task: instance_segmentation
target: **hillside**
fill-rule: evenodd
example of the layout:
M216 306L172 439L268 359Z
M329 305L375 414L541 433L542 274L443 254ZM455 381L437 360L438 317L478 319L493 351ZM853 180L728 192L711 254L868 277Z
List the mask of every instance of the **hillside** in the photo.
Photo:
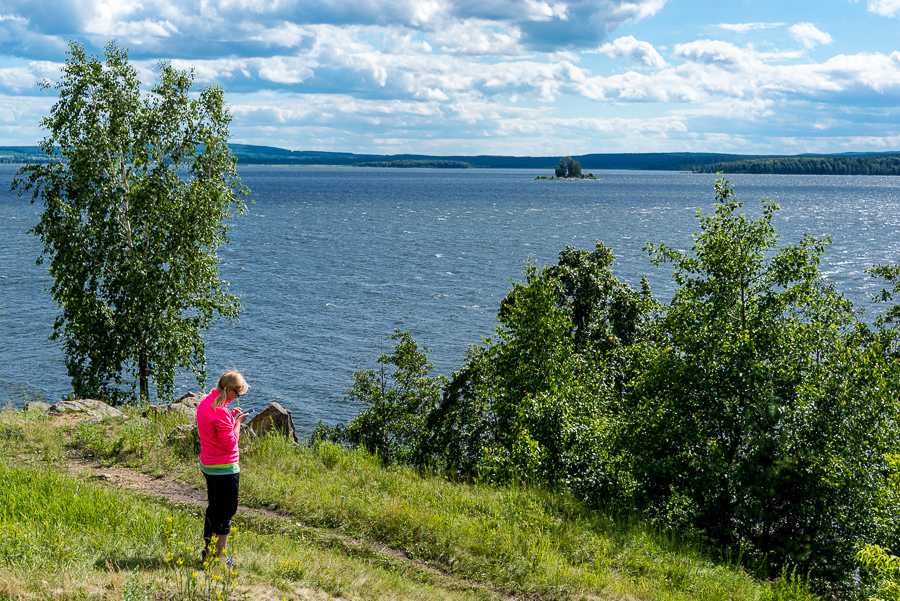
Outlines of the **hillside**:
M899 153L776 156L705 153L673 152L669 153L596 153L572 156L586 170L624 169L629 170L692 171L700 173L856 174L877 175L900 175L900 157ZM351 166L368 167L495 168L554 169L559 160L558 156L455 155L443 156L412 154L386 155L315 151L293 151L275 147L240 144L229 144L240 164ZM0 146L0 163L16 163L39 162L44 160L37 146Z
M567 497L524 486L467 485L403 469L382 467L376 457L326 444L298 447L279 437L243 441L240 506L228 545L237 567L201 566L198 560L205 494L191 438L170 435L193 416L157 412L142 420L140 412L126 407L124 415L95 418L82 414L55 414L39 408L28 411L0 410L0 476L8 485L0 489L0 599L170 601L174 599L251 599L258 601L329 599L503 601L540 600L813 601L802 585L781 579L759 583L733 563L722 561L628 517L615 518L586 508Z

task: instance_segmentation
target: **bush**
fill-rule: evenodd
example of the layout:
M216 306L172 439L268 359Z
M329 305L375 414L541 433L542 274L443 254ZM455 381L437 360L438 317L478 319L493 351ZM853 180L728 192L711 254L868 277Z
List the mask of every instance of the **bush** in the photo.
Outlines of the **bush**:
M322 431L322 438L344 439L378 453L384 461L438 464L454 476L496 482L519 480L572 491L589 504L640 510L664 527L695 533L719 548L735 551L761 578L784 577L785 570L810 575L820 590L852 588L856 544L885 545L897 541L900 518L900 453L894 427L900 406L897 309L869 326L857 322L857 311L817 270L829 240L806 235L796 245L779 247L772 220L779 207L764 200L760 219L746 218L727 181L716 183L716 214L703 218L689 254L663 245L647 245L654 265L673 264L677 291L667 307L655 304L645 281L639 293L612 276L613 253L599 242L594 253L566 247L556 265L539 269L530 262L499 308L497 336L468 351L465 365L448 380L428 378L426 360L408 334L397 332L395 353L381 356L382 371L357 372L350 394L368 407L344 429ZM900 270L884 266L871 271L895 287L881 296L887 300L900 289ZM396 366L390 387L384 366Z
M360 446L377 455L386 463L403 463L412 461L417 455L418 442L426 418L434 408L447 380L443 375L434 378L428 375L434 366L427 362L426 352L420 349L409 333L396 330L391 339L397 341L391 353L382 354L379 358L380 370L357 371L354 375L354 384L348 391L348 398L364 406L363 411L345 427L341 425L330 427L320 423L310 436L311 444L326 441ZM389 365L394 368L389 374Z

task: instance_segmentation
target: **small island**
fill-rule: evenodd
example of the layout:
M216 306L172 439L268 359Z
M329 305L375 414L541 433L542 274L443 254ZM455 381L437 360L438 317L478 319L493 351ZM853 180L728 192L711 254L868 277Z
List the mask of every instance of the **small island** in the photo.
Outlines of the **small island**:
M559 163L555 170L555 174L553 177L547 176L538 176L533 179L537 180L594 180L598 179L591 173L586 174L582 173L581 163L567 156L560 159Z

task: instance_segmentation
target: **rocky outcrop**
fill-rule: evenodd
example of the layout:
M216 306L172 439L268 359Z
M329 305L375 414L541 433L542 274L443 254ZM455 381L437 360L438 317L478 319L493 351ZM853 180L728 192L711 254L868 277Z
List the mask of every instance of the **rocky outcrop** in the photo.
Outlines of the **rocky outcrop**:
M191 416L195 416L197 407L206 395L202 393L197 393L189 392L170 404L157 405L151 406L142 412L142 417L154 417L174 413L182 413Z
M42 412L46 412L51 408L51 404L40 401L30 401L25 403L23 410L27 412L34 411Z
M200 451L200 442L197 425L195 424L186 424L177 427L170 432L167 438L167 442L171 445L176 452L186 456L198 455Z
M258 436L263 436L273 431L277 432L284 436L297 445L298 441L290 411L285 409L278 402L273 402L259 414L251 419L247 424L248 428Z
M120 417L124 415L121 411L101 401L89 399L82 399L80 400L71 400L61 401L55 404L51 405L47 411L50 414L78 414L83 413L91 417L99 418L106 417Z

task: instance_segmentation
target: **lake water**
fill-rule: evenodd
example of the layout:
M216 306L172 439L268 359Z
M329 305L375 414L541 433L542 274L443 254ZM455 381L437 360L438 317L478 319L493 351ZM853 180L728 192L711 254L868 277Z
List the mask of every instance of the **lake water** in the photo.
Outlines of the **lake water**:
M448 374L461 365L465 348L494 332L496 308L530 256L538 265L554 263L565 244L592 249L597 239L614 248L617 276L635 286L646 275L657 297L667 300L672 293L670 268L654 269L642 247L645 242L663 242L687 251L699 226L696 213L712 214L715 176L664 172L600 171L596 182L539 182L532 178L548 173L529 170L411 170L243 166L242 179L254 192L249 214L235 220L230 245L221 252L222 274L246 306L237 324L219 323L208 335L207 356L211 382L225 369L241 368L252 387L242 404L259 409L276 400L292 411L300 433L308 432L319 419L329 424L353 418L359 408L343 399L354 369L374 367L378 353L389 350L394 329L408 330L426 348L437 372ZM862 272L870 264L900 261L900 178L859 176L741 176L729 177L749 214L759 215L759 198L772 198L782 206L775 221L783 245L796 242L805 231L833 238L821 270L858 305L881 286ZM70 390L59 344L48 341L57 311L45 289L50 279L34 262L41 249L38 240L27 234L41 208L8 194L3 182L0 194L0 400L16 404L41 395L54 402ZM10 182L16 167L0 164L0 181ZM187 382L183 390L198 390L196 383Z

